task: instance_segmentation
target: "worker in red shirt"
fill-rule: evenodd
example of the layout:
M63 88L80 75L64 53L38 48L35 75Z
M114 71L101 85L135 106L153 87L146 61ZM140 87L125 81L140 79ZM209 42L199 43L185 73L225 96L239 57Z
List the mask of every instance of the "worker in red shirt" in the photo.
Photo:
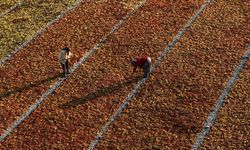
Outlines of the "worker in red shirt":
M143 78L145 78L149 77L151 66L151 58L147 56L145 56L143 57L137 58L132 60L131 63L132 66L134 67L132 75L133 73L134 75L135 70L136 72L137 67L141 68L141 70L142 68L144 73Z

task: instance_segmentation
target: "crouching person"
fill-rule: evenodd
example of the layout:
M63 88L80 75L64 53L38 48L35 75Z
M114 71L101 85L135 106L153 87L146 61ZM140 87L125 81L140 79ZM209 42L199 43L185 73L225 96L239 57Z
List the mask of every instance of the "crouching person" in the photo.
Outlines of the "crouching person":
M151 58L147 56L143 57L134 59L131 61L131 65L134 67L132 75L133 73L134 75L135 70L136 72L137 67L141 68L141 70L142 68L144 73L143 78L148 78L150 74L151 66L152 66L151 63Z
M59 61L62 67L63 71L63 77L64 77L68 76L66 75L69 74L69 70L68 63L69 65L69 60L73 55L68 47L64 47L66 48L62 48L59 56Z

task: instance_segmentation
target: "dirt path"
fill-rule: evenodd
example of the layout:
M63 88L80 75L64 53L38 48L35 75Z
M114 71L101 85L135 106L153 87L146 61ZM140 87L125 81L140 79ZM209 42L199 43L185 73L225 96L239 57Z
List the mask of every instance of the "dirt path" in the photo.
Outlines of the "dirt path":
M141 54L150 54L154 60L166 45L166 41L169 41L187 21L202 2L197 3L185 2L181 3L177 2L167 2L151 0L135 14L132 18L128 19L122 28L113 36L109 38L105 46L101 49L88 61L82 65L76 73L68 78L64 84L52 95L26 120L16 129L14 133L3 142L3 146L16 147L22 145L22 147L27 147L31 145L35 148L65 148L69 146L73 148L85 148L89 145L91 140L95 137L96 133L109 117L118 107L122 102L138 79L131 80L125 78L130 76L132 69L129 63L132 58ZM138 72L138 77L142 72Z
M212 111L214 105L225 85L246 49L247 44L249 44L250 34L246 34L249 30L249 16L246 16L247 6L246 2L236 1L217 1L206 10L202 17L197 20L191 29L181 40L179 45L170 53L151 79L140 91L125 113L114 124L97 148L98 149L146 149L158 148L161 149L190 149L197 135L200 131L210 111ZM234 143L246 144L248 132L242 134L240 139L244 140L244 143L237 139L233 142L227 142L229 147L238 147ZM212 142L222 137L215 137L219 134L215 134L209 138L213 139L206 145L206 149L212 149L217 148ZM247 91L243 89L242 91L237 91L239 95L243 94ZM240 119L244 122L248 119L245 115ZM227 141L226 137L217 142L219 145L224 139ZM243 109L247 106L240 106L238 107Z

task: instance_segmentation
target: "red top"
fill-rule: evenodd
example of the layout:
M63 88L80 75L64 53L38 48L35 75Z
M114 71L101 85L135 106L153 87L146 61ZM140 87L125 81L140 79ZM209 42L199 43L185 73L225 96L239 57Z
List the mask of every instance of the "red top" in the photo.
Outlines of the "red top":
M148 56L143 56L145 57L137 58L136 59L136 65L135 63L136 66L134 67L138 67L137 66L141 68L143 68L144 64L148 61Z

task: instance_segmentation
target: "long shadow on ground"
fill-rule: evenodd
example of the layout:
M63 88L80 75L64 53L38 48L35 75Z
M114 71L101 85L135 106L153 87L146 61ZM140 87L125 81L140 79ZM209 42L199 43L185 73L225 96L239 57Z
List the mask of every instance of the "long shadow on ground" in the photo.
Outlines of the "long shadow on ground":
M72 99L72 100L66 103L59 106L59 108L64 109L65 109L86 103L87 102L93 100L102 96L105 96L122 88L131 84L136 81L141 77L139 76L137 76L130 79L122 81L118 83L113 84L103 88L99 89L95 92L94 93L90 93L82 97L77 99L73 98Z
M57 74L53 76L46 79L41 80L37 81L33 82L35 83L25 85L22 87L16 87L12 89L9 89L1 93L0 94L0 100L2 100L2 98L10 96L11 94L15 94L21 92L25 90L29 90L30 89L38 86L50 81L55 79L61 76L61 74Z

